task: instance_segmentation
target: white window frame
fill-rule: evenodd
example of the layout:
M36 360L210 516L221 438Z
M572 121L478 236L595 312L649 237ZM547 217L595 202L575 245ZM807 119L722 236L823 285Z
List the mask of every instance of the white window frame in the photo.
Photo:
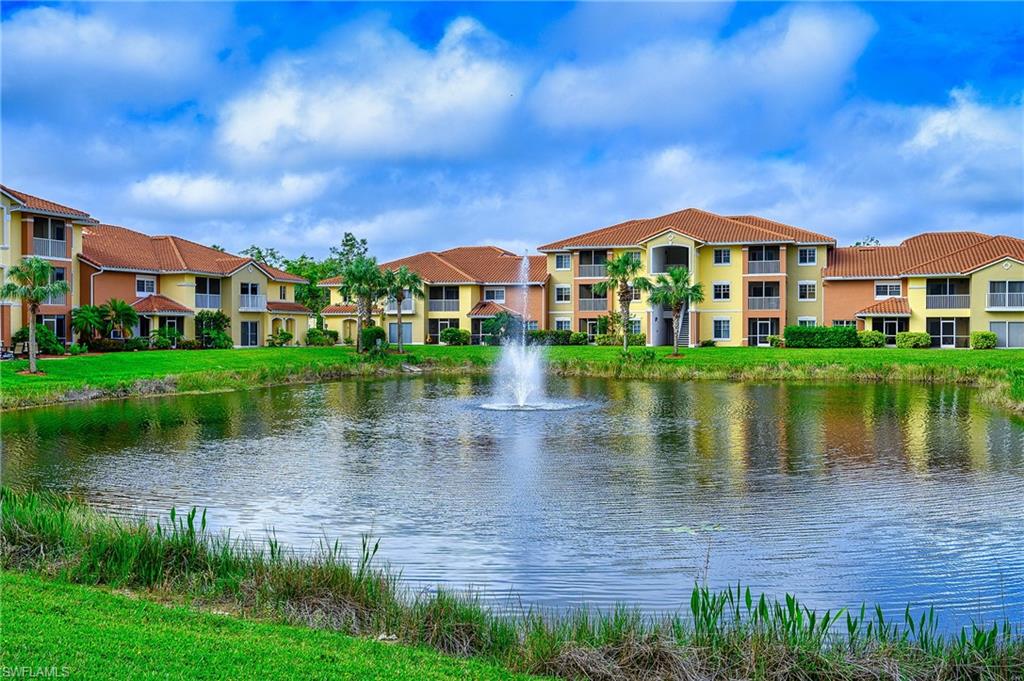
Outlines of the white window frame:
M731 341L731 318L727 317L715 317L712 321L712 340L717 341ZM717 322L724 322L728 335L726 336L719 336L717 333Z
M856 320L832 320L832 327L856 327Z
M631 293L631 302L637 302L641 300L641 291L633 286L629 286Z
M500 304L504 304L506 299L506 292L505 287L485 287L483 296L484 300ZM489 294L500 293L500 298L493 297L489 298L488 295Z
M628 322L628 326L629 330L628 333L633 334L638 334L643 333L643 329L642 322L638 317L631 317ZM633 328L637 328L634 332Z
M572 258L570 253L555 253L555 271L568 271L572 269ZM565 259L567 263L564 267L559 265L559 261L561 258Z
M287 301L287 289L286 285L279 285L279 297L281 301Z
M565 330L572 331L572 322L571 318L560 317L554 320L555 324L555 330L561 331ZM561 329L559 325L564 323L565 327Z
M713 262L713 266L731 266L731 248L714 248L712 260ZM726 259L722 262L718 262L718 257L719 253L724 253Z
M817 326L817 318L813 316L800 316L797 318L798 326ZM805 324L805 322L810 322L810 324Z
M876 280L873 282L874 300L885 300L894 297L902 297L902 281L898 279L894 280ZM890 293L886 295L878 295L878 287L881 286L891 287L895 285L897 288L897 292L895 295Z
M555 286L555 304L566 304L572 302L572 294L571 296L572 286L568 284L559 284ZM559 298L559 291L565 291L566 295L564 299Z
M817 266L817 247L798 247L798 266ZM807 252L811 252L812 258L810 262L802 262L802 257Z
M156 276L138 275L136 277L135 291L136 297L147 297L156 294ZM152 291L139 291L139 282L146 282L152 284Z
M712 301L731 301L731 282L727 281L714 281L712 284ZM723 286L727 287L727 297L718 297L716 289L719 286Z
M817 280L802 280L797 283L798 302L815 302L817 299ZM803 297L802 295L801 287L808 285L814 287L814 297Z
M536 320L527 320L525 323L525 329L528 331L535 331L539 330L539 322Z

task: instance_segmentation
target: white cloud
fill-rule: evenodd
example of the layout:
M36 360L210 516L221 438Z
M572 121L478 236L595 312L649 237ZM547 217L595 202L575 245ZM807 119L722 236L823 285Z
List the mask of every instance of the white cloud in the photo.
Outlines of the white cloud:
M919 123L917 133L905 144L905 149L912 152L930 151L940 144L962 144L964 150L981 146L984 150L1020 148L1023 125L1020 108L997 109L980 105L977 101L977 93L967 87L950 92L951 105L924 110L924 114Z
M282 152L290 158L333 154L372 158L465 153L487 143L517 103L523 78L516 68L502 59L497 41L474 19L462 18L451 22L435 49L424 50L393 30L363 27L307 54L289 54L275 61L257 87L228 102L222 109L217 137L229 154L282 161Z
M274 180L243 180L210 174L161 173L151 175L131 186L131 196L136 203L187 215L203 215L225 217L241 214L264 213L268 211L280 211L316 199L324 192L332 178L328 173L285 174Z

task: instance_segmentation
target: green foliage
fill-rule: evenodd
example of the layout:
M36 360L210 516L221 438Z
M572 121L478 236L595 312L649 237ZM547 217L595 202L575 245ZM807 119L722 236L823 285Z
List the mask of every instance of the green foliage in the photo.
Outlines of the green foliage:
M803 326L792 325L784 327L784 340L786 348L852 348L859 347L859 340L855 327L839 326L828 327L820 326Z
M84 305L72 310L72 329L79 334L80 339L86 344L97 335L103 333L105 326L99 306L89 305Z
M163 350L177 347L182 337L182 333L177 328L163 327L153 331L150 335L150 343L153 348Z
M105 338L98 338L92 340L89 345L90 351L99 353L120 352L125 351L125 342L121 340Z
M305 345L310 346L331 346L335 344L337 338L332 338L328 331L313 327L308 330L305 339Z
M240 251L240 254L251 258L257 262L269 265L276 268L281 268L284 263L284 259L276 249L270 248L265 249L255 245L250 245L249 247Z
M571 332L570 337L569 344L574 346L578 346L587 345L589 342L589 338L587 333L583 332Z
M268 335L267 340L267 347L283 347L289 344L293 340L294 335L282 328L276 332Z
M36 324L36 342L38 350L41 354L59 355L63 355L65 351L64 345L60 341L51 329L42 324ZM29 330L26 325L12 335L12 343L27 343L29 340Z
M387 335L384 329L378 326L371 326L362 329L362 347L367 350L378 347L378 345L387 345Z
M99 312L104 325L104 332L109 336L113 330L118 330L123 338L130 338L132 327L138 324L139 317L135 309L124 300L114 298L99 306Z
M439 338L441 342L447 345L460 346L469 345L471 341L471 335L469 330L453 327L449 327L441 331Z
M654 362L658 359L654 348L640 348L633 350L620 350L620 356L623 361L641 364L649 364Z
M499 344L503 343L510 338L519 338L523 331L523 325L521 319L517 316L507 312L500 312L492 318L484 320L481 324L481 329L482 333L493 338L487 340L488 344Z
M997 347L998 338L996 333L989 331L973 331L970 335L970 347L973 349L993 349Z
M178 341L177 348L181 350L196 350L203 349L204 347L201 342L191 339L182 339Z
M79 355L83 354L87 352L89 348L85 345L76 343L72 343L68 349L68 353L72 355Z
M172 348L172 343L169 338L157 336L151 339L151 348L159 350L166 350ZM132 343L140 339L130 339Z
M206 347L212 349L233 349L234 343L230 335L224 331L218 330L204 330L203 335L203 342Z
M526 337L528 343L536 345L571 345L572 332L568 330L557 330L549 329L547 330L533 330L527 331Z
M769 335L767 338L770 347L777 348L781 348L786 346L785 338L777 335Z
M884 347L886 338L883 332L872 330L866 330L858 332L858 338L860 347L869 348L879 348Z
M712 339L708 339L700 342L698 346L704 348L717 347L717 342Z
M137 337L126 339L123 343L123 349L126 351L133 351L148 350L150 347L150 340L145 338ZM167 338L158 336L154 341L154 346L158 349L170 349L171 345L171 341Z
M900 332L896 334L896 347L905 349L914 348L930 348L932 341L930 334L923 332Z
M621 334L597 334L594 338L595 345L600 346L621 346L623 341ZM627 340L629 345L646 345L646 334L642 333L634 334L630 333Z
M50 297L66 294L71 290L68 281L53 281L53 266L47 261L35 256L22 258L21 263L10 267L6 272L5 277L7 281L0 289L0 299L11 300L21 300L30 310L34 314L36 307Z
M223 347L223 338L228 337L228 347L234 346L227 332L230 325L230 318L220 310L203 310L195 314L195 325L197 338L206 348L214 348Z

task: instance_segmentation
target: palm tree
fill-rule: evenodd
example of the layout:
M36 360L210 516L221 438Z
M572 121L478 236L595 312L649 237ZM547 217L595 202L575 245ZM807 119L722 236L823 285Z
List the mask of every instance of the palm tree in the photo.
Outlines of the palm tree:
M35 374L37 369L36 320L39 307L49 298L68 293L71 289L66 281L52 281L53 268L48 262L37 257L23 258L21 263L10 268L6 275L11 281L0 287L0 298L9 299L20 299L29 309L29 372Z
M81 341L85 344L103 330L104 326L104 322L99 307L92 305L84 305L72 311L72 327L74 331L78 333Z
M355 301L357 310L356 348L358 352L363 352L362 341L362 333L364 322L369 322L374 304L384 296L384 278L378 266L375 258L367 256L358 256L344 266L341 273L342 282L339 290L344 298Z
M689 313L689 306L694 303L700 303L704 301L704 291L701 283L690 283L691 275L687 267L670 267L667 274L659 274L650 293L650 302L654 305L668 306L672 309L673 325L673 336L674 354L678 355L682 321Z
M642 291L650 289L650 282L638 274L642 269L641 260L630 253L625 253L607 262L607 281L599 282L592 287L596 295L605 295L612 290L616 291L618 299L623 331L623 351L628 350L629 325L630 321L630 306L634 290Z
M131 328L138 323L138 315L135 309L124 300L115 298L100 306L100 314L108 333L115 329L120 330L122 338L129 338L131 334Z
M396 270L387 270L383 272L384 286L388 298L396 301L397 324L398 330L397 339L399 355L404 352L402 326L402 304L406 297L406 291L413 298L423 299L424 295L423 291L424 283L421 277L403 264Z

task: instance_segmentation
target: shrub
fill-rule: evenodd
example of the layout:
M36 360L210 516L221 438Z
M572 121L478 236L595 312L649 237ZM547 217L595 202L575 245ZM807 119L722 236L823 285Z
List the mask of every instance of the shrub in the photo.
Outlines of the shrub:
M207 347L214 349L230 349L234 347L233 339L225 332L214 330L204 332L204 341Z
M195 340L187 339L179 340L177 347L181 350L196 350L204 348L201 343Z
M440 341L448 345L459 346L470 345L471 335L468 330L452 327L448 327L441 332L440 337Z
M172 343L170 339L160 336L158 336L152 339L152 348L159 350L164 350L171 349ZM131 339L133 341L137 339Z
M305 339L305 344L308 346L330 346L335 344L336 339L334 339L324 330L315 327L308 330Z
M334 330L328 329L324 329L323 332L326 337L330 339L332 345L338 343L339 339L339 332Z
M826 327L822 326L804 326L793 325L785 327L784 332L785 347L792 348L850 348L859 347L859 340L855 327L841 326Z
M124 341L115 339L101 338L90 340L89 345L90 350L94 352L106 353L107 352L119 352L125 350Z
M998 339L996 333L989 331L973 331L970 335L970 347L973 349L993 349L997 346Z
M280 329L276 332L268 335L267 344L270 347L282 347L291 342L294 337L292 334L283 329Z
M74 355L79 355L87 352L88 348L86 345L76 343L72 343L68 349L69 354Z
M636 350L621 351L620 355L623 360L629 362L633 362L641 364L648 364L656 361L656 354L653 348L641 348Z
M60 341L51 329L42 324L37 324L36 329L36 343L38 352L42 354L50 354L63 355L65 351L64 345ZM29 340L29 329L26 325L12 335L12 343L27 343Z
M885 336L883 332L872 330L858 331L858 337L860 346L866 348L879 348L885 346Z
M354 343L353 338L352 340L351 336L346 336L343 341L344 345L349 346L353 345Z
M230 323L230 318L220 310L203 310L195 314L196 338L207 347L223 348L223 340L216 332L226 335ZM214 345L215 338L220 341L221 345ZM234 343L229 343L228 347L232 347Z
M530 344L543 345L570 345L572 332L568 330L555 330L550 329L546 330L532 330L527 332L527 340Z
M699 346L704 348L711 347L716 347L717 343L715 340L709 339L700 342Z
M927 332L900 332L896 334L896 344L897 348L930 348L932 340L931 337Z
M594 338L595 344L599 346L614 346L622 344L623 340L622 335L604 334L597 334ZM628 334L629 346L637 346L646 345L646 334L642 333L632 334Z
M589 342L589 338L586 332L571 332L569 344L572 345L587 345Z
M377 326L372 326L362 329L362 346L364 350L372 349L377 347L378 343L383 346L387 344L387 338L385 330L381 327Z
M767 338L770 347L777 348L786 347L785 340L784 338L777 335L769 335Z
M124 341L123 348L126 351L146 350L149 349L149 339L138 337L133 337ZM171 341L165 337L158 336L154 341L154 346L160 349L169 349L171 346Z

